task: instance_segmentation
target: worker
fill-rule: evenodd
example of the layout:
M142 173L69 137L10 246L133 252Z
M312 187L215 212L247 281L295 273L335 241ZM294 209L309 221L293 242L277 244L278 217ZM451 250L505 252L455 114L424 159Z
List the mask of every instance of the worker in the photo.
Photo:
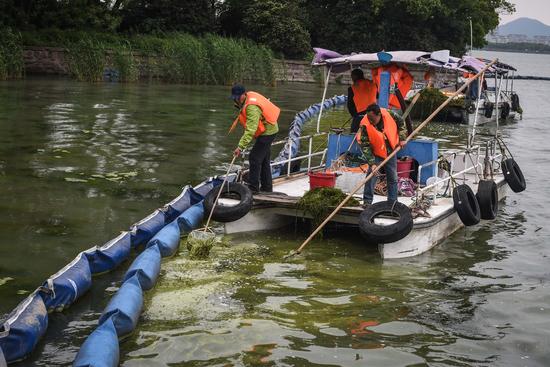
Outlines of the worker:
M351 133L355 133L358 131L360 123L365 113L366 108L371 104L376 103L377 97L377 88L375 83L371 80L365 79L363 71L360 69L354 69L351 73L351 77L353 84L348 89L348 97L347 106L352 119L351 129Z
M277 121L280 113L280 109L265 97L259 93L250 91L246 92L245 87L241 85L233 85L231 95L236 107L240 110L236 120L230 130L231 132L238 122L243 126L244 132L234 152L234 156L240 156L242 152L250 146L253 139L256 139L249 155L249 172L247 184L253 193L264 192L272 192L271 152L271 146L278 131L278 125Z
M367 176L395 149L399 146L404 147L405 143L399 136L403 126L403 121L401 117L392 111L380 107L376 104L372 104L367 107L365 117L361 120L359 130L356 135L357 141L361 146L369 166ZM397 160L395 155L384 165L385 169L388 192L388 201L393 202L397 201ZM377 178L374 176L370 181L365 184L363 199L363 206L365 207L373 203L373 193Z

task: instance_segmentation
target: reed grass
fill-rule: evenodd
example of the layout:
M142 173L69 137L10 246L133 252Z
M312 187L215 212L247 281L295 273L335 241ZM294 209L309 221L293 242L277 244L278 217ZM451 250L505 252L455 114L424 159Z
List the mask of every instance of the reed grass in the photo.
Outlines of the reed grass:
M102 69L109 67L118 71L121 81L130 82L143 78L146 74L152 79L175 83L198 84L216 84L229 85L237 82L250 81L273 84L275 79L274 74L273 55L270 49L246 39L228 38L210 34L198 37L183 33L165 33L128 36L96 33L52 31L44 34L23 33L23 40L25 45L64 47L69 50L69 61L71 73L76 79L94 82L102 79ZM105 53L112 55L106 58Z
M23 54L21 34L12 30L9 28L0 29L0 80L21 78L24 73L24 69Z
M102 80L106 65L106 50L103 43L91 37L83 37L82 39L68 44L68 57L69 69L74 78L80 81L97 82Z

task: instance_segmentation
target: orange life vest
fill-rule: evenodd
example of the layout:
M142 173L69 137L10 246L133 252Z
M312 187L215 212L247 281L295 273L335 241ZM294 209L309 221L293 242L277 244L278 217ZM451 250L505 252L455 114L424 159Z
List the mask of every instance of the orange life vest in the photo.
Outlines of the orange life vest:
M241 111L231 127L229 133L233 130L238 122L246 129L246 122L247 118L246 109L249 105L257 105L262 111L262 115L258 124L258 127L254 136L256 138L264 133L266 129L265 128L264 121L272 125L276 125L280 113L280 109L268 99L262 95L256 92L250 91L246 93L246 99Z
M354 94L353 99L355 106L357 112L361 112L366 110L368 106L376 102L376 98L377 90L376 86L374 82L366 79L359 80L351 86Z
M380 76L382 72L386 71L390 72L391 78L391 86L396 84L404 99L411 88L414 80L412 76L406 68L395 65L391 65L389 66L382 66L375 68L371 70L372 77L379 89L380 86ZM390 95L389 106L399 109L402 108L396 95Z
M361 144L361 138L362 130L361 126L365 126L372 151L375 156L382 158L386 158L387 156L386 140L387 140L391 148L395 149L400 141L397 124L387 109L381 108L381 115L383 126L383 131L379 131L375 126L371 124L367 115L361 121L359 130L356 135L357 142Z

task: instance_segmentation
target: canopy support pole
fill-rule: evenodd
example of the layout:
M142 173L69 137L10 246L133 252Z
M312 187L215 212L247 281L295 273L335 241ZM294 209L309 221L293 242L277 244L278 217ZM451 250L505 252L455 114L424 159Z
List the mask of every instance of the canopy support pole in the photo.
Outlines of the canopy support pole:
M324 81L324 88L319 115L318 115L316 132L319 133L320 131L320 122L322 117L323 109L329 82L331 73L332 65L331 65L328 70L326 77Z
M473 126L470 137L468 141L468 145L467 146L469 150L473 145L476 133L476 130L479 112L481 96L481 94L483 87L483 81L485 76L484 74L486 73L482 73L478 79L477 81L479 85L478 88L478 94L476 103L476 107L474 117L474 121Z

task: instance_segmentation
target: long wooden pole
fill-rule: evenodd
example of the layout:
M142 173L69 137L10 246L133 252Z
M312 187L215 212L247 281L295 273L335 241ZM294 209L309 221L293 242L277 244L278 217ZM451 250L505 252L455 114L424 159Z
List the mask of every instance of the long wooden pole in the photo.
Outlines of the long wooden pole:
M207 220L206 225L204 228L205 233L208 229L209 224L211 220L213 213L220 197L224 186L227 181L229 173L230 172L237 157L237 155L233 155L233 157L225 176L217 195L212 208L210 212Z
M398 145L385 160L378 165L376 167L369 175L358 184L356 186L352 191L316 229L302 244L299 248L292 253L286 256L286 258L299 254L300 254L305 247L339 211L351 198L359 190L391 159L394 157L401 148ZM405 141L406 144L423 129L451 100L457 96L464 90L483 73L489 69L494 64L499 60L495 59L484 67L480 72L473 77L469 79L454 93L443 103L429 116L409 135Z

